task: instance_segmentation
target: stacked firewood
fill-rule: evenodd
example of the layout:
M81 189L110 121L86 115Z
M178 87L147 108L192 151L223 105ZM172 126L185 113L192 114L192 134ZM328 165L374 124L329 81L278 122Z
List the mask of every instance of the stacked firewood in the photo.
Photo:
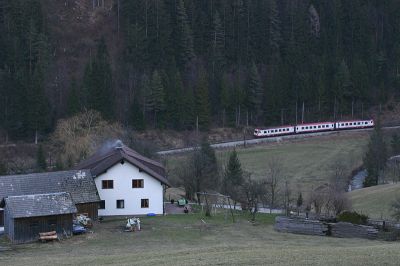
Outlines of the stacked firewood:
M51 231L49 232L45 232L39 233L39 240L43 242L51 240L58 240L58 237L56 231Z
M339 223L334 223L330 224L331 228L331 235L335 237L350 238L359 238L376 239L378 235L379 230L371 226L359 225L346 222L337 222Z
M325 224L317 220L310 220L299 218L293 218L281 216L277 216L275 220L275 230L282 232L301 234L326 236L328 230L328 226Z

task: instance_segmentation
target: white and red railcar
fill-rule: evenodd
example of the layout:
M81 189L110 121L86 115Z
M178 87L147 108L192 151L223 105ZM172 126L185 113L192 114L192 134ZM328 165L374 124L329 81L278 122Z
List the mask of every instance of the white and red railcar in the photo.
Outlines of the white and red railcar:
M337 130L351 129L364 128L374 127L374 121L372 120L353 120L349 121L339 121L335 123L335 126Z
M255 129L254 132L254 136L257 137L268 137L293 134L295 133L295 127L293 126L282 126L280 127L271 128L261 129Z
M314 123L300 124L296 126L296 133L305 133L318 132L335 130L335 124L332 122L321 122L317 123Z

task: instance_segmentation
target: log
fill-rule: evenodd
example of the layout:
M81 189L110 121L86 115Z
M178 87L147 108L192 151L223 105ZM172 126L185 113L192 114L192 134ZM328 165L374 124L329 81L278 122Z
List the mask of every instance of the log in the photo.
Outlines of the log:
M42 236L41 235L40 240L57 240L58 238L58 236L56 235L50 235L46 236Z
M39 233L40 237L45 236L49 236L58 234L55 232L57 231L51 231L49 232L43 232Z

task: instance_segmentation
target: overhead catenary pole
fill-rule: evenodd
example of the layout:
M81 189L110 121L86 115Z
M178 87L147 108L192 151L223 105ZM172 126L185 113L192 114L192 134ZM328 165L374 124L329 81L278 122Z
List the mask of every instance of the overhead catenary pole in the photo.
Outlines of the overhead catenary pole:
M302 109L302 123L304 123L304 117L305 105L303 100Z

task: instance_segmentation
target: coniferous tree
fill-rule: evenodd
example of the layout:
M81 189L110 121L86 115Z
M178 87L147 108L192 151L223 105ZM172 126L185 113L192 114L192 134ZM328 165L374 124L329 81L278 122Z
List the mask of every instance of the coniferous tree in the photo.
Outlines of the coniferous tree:
M280 58L280 54L281 32L281 24L278 11L277 1L276 0L272 0L270 1L269 2L270 6L269 7L270 11L269 18L269 49L270 49L269 53L271 57L272 58L270 58L273 64L277 64Z
M390 143L391 147L391 152L393 156L400 155L400 139L399 135L395 133L395 134L392 135L392 138Z
M136 97L131 104L130 113L130 124L134 129L139 130L144 130L146 125L145 122L142 110L141 111L140 105L137 99Z
M228 163L225 169L225 171L223 181L223 189L224 193L228 195L237 202L240 198L240 191L241 187L244 183L244 175L239 158L238 158L236 150L233 150L230 155Z
M172 74L169 80L169 84L166 97L167 98L166 103L167 101L166 109L167 115L167 119L174 129L183 129L184 125L184 114L185 112L183 103L184 99L183 91L183 86L181 78L179 71L174 70L176 72Z
M78 89L78 86L76 81L74 78L71 82L69 93L67 100L67 111L68 115L72 116L80 112L81 110L80 98L81 99Z
M183 92L182 107L183 112L182 112L181 116L183 127L186 129L193 129L195 125L195 103L194 96L192 88L185 88Z
M0 175L7 175L7 168L6 164L2 161L0 161Z
M45 154L42 145L39 145L37 152L37 167L39 171L45 171L47 168L47 164Z
M188 22L188 18L184 4L183 0L176 0L176 23L175 28L174 37L176 41L176 47L177 61L179 66L184 68L194 57L193 40L192 31Z
M262 107L263 95L264 91L262 87L261 81L259 76L257 68L254 62L253 61L250 71L248 79L247 92L248 103L247 104L252 116L254 116L254 118L255 122L259 121L257 119L261 112Z
M368 187L371 186L378 185L379 180L379 176L380 176L385 167L388 156L387 152L386 143L384 140L380 123L379 118L376 122L374 130L370 138L367 151L364 158L364 165L367 171L367 175L364 182L364 186Z
M336 99L339 104L339 112L346 111L346 105L349 101L348 100L351 96L352 88L352 84L350 74L350 72L346 63L343 59L341 63L340 63L336 77L336 83L337 89L335 95Z
M84 85L87 92L87 103L89 108L96 110L100 112L104 118L109 119L113 118L114 114L114 107L112 93L112 75L108 52L104 37L103 39L102 37L98 44L96 57L92 61L88 63L85 73L84 79L85 83Z
M210 124L210 118L211 120L210 113L210 105L208 88L208 84L206 74L204 70L200 70L199 78L196 91L196 114L198 121L199 128L202 130L206 130L209 128Z
M162 121L162 115L165 110L166 106L165 105L165 95L164 88L161 77L156 69L153 73L150 85L150 89L151 93L149 98L148 101L148 109L153 113L154 117L154 121L155 127L160 126Z

